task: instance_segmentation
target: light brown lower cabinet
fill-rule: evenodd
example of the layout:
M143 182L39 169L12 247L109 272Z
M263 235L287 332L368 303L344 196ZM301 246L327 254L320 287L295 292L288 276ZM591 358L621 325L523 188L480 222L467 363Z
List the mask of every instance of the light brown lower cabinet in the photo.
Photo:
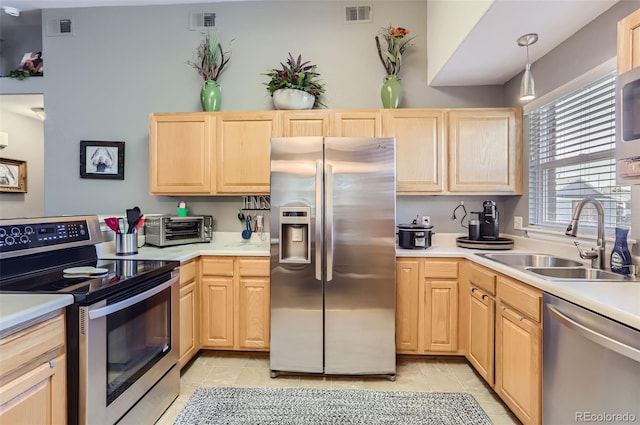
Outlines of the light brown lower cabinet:
M541 425L542 336L541 325L541 291L471 262L466 262L466 275L468 289L467 300L467 339L466 357L482 377L493 387L496 392L523 424Z
M468 316L469 320L468 343L467 345L468 349L467 358L477 371L490 385L494 385L494 344L495 300L486 293L471 284L470 292Z
M64 313L53 318L8 336L0 340L0 350L2 354L2 362L0 362L0 423L21 425L44 424L66 424L67 419L65 333Z
M196 258L180 266L180 322L179 327L180 331L179 344L179 367L181 368L197 353L200 348L200 299L197 273L199 262Z
M396 264L396 352L407 354L458 354L458 287L457 283L458 271L458 259L410 258L398 258Z
M254 350L263 351L268 349L270 328L270 281L269 258L253 257L201 257L202 316L201 341L202 348L237 350Z
M541 312L541 292L508 278L498 277L498 302L496 314L495 373L495 390L523 424L541 424L541 385L542 371L541 367L542 343L540 316Z

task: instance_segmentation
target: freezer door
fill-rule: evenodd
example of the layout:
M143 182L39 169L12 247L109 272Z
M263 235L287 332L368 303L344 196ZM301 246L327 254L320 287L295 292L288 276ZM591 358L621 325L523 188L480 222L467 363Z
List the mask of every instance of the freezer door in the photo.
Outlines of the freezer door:
M322 199L323 162L322 138L271 138L271 202L270 225L271 245L270 249L271 323L270 367L272 371L323 373L323 297L321 245L315 237L321 230L321 211L318 206Z
M348 138L325 138L326 197L325 247L326 253L325 312L325 374L395 374L395 166L394 139Z

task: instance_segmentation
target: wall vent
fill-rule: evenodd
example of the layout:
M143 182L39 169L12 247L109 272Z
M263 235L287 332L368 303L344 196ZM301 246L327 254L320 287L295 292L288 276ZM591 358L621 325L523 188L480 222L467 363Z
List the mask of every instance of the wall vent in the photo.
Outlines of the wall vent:
M198 30L211 28L215 28L215 20L216 14L208 12L191 12L189 15L189 30Z
M73 35L73 26L72 19L68 18L63 18L61 19L51 19L47 21L46 30L46 34L49 36L62 36Z
M368 5L363 6L345 6L345 23L355 23L372 22L372 6Z

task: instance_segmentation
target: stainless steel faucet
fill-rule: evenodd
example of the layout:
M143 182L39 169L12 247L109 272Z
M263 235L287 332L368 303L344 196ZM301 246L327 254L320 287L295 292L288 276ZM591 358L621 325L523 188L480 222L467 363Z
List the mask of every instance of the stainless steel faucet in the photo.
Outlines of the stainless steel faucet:
M605 229L604 222L604 209L601 203L597 200L593 198L585 198L579 202L574 211L572 219L565 232L567 236L577 237L578 224L580 215L585 204L589 203L593 204L597 211L598 217L597 240L597 246L589 250L583 250L580 246L578 242L574 242L582 259L591 259L591 267L603 270L605 269L605 240L604 233Z

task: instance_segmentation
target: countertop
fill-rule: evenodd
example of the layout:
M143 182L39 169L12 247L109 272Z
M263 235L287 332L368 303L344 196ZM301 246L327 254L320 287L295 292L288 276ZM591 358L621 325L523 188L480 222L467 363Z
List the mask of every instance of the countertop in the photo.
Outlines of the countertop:
M465 258L526 283L543 291L560 297L640 330L640 282L604 282L552 281L543 279L524 270L504 265L475 254L497 251L492 251L461 248L455 245L456 234L433 234L432 246L426 249L396 249L396 257L446 257ZM211 243L204 244L195 244L164 248L142 247L137 255L123 257L114 255L113 246L109 247L102 253L101 258L125 258L178 260L183 262L201 255L230 256L269 256L269 235L265 234L262 238L255 234L250 240L243 240L237 232L216 232ZM566 244L505 235L513 238L515 242L514 249L500 252L516 252L547 253L579 261L586 265L589 265L579 258L577 249Z
M29 323L42 316L67 306L73 303L73 296L68 294L57 295L55 294L0 294L0 335L4 335L11 328L20 326Z
M523 252L552 254L560 257L579 261L587 266L591 265L578 257L575 247L564 244L511 236L515 242L515 247L511 250L492 251L462 248L455 246L455 237L460 235L443 234L434 236L431 247L424 249L396 249L396 257L448 257L465 258L503 274L526 283L543 291L557 296L625 324L634 328L640 330L640 281L585 282L581 281L553 281L544 279L522 269L511 267L483 257L476 254L491 252L507 252L512 253Z
M465 258L526 283L541 290L565 299L637 329L640 329L640 282L587 282L565 281L561 282L545 280L522 269L513 268L477 255L484 252L497 252L456 247L455 242L456 234L434 234L432 240L432 246L426 249L396 249L396 257L444 257ZM260 235L256 234L249 240L243 240L238 232L215 232L212 242L160 248L146 246L140 247L137 255L119 256L115 254L113 241L99 245L98 257L106 259L142 259L187 261L202 255L209 256L269 256L269 234ZM575 247L564 244L518 237L514 237L515 249L501 252L531 252L552 254L583 262L578 256ZM17 312L21 307L17 301L13 303L4 300L7 295L3 294L0 298L0 331L14 325L20 316ZM32 306L42 302L52 310L59 307L50 307L51 300L45 301L32 299L24 308L30 313L25 315L31 317L37 307ZM32 298L36 295L16 295L16 297ZM71 296L60 296L69 301Z

